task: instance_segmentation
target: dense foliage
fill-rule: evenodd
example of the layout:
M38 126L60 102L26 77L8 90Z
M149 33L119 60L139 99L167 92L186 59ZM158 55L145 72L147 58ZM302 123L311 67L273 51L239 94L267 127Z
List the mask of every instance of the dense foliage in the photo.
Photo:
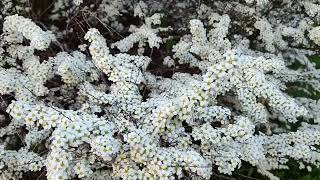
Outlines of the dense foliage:
M1 26L0 53L0 180L19 179L48 179L52 180L75 179L133 179L274 179L319 179L320 153L320 69L319 49L320 45L320 0L217 0L213 1L183 0L148 0L143 1L121 0L1 0L0 5L0 22Z

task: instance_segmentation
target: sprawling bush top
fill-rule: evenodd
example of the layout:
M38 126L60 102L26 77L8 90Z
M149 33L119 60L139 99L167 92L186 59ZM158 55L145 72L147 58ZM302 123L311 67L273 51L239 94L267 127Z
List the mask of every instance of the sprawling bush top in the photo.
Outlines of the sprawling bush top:
M105 179L206 179L231 176L240 169L253 167L263 176L273 179L278 179L273 170L289 169L292 162L298 163L300 169L310 170L320 166L320 153L318 148L320 144L320 105L315 95L320 88L320 71L317 65L307 58L318 53L320 45L320 2L316 0L284 0L280 1L262 0L203 1L193 0L176 1L86 0L48 0L43 2L2 0L0 4L2 32L0 42L0 93L1 97L0 136L0 180L36 178L44 177L51 180L58 180L79 178L88 180ZM285 93L296 84L304 84L295 88L306 93L305 97L294 97Z

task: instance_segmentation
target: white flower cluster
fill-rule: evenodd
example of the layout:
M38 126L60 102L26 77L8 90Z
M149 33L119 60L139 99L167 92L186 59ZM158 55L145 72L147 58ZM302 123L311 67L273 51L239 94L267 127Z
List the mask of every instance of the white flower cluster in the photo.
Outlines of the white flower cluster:
M110 80L116 82L120 81L124 81L131 82L137 84L141 83L144 80L143 75L139 69L145 70L150 60L146 57L140 56L131 56L124 54L120 54L113 56L109 53L109 49L106 45L105 39L101 36L97 29L90 29L88 33L86 34L85 39L91 42L89 49L93 59L94 64L100 69L107 75L108 75Z
M108 136L99 136L95 138L91 144L93 153L100 157L102 157L104 161L111 161L114 154L120 151L121 146L120 142L114 141L114 139L110 135Z
M41 50L45 50L50 45L51 41L55 40L55 36L49 31L44 31L29 19L27 19L21 16L17 15L12 15L14 16L7 16L3 25L3 32L9 34L10 36L14 36L21 41L22 37L22 36L29 40L30 40L30 46L35 49ZM12 43L14 42L10 42L8 43Z
M73 0L73 2L75 5L80 6L83 2L83 0Z
M22 178L23 172L34 171L32 172L38 171L43 167L45 163L44 159L37 154L32 152L29 152L28 149L21 148L19 151L10 150L6 150L4 146L2 144L0 147L0 169L1 173L0 176L1 179L18 179Z
M306 12L310 17L315 18L319 18L320 16L320 5L312 2L313 1L306 1L302 2L303 5L306 10ZM316 2L315 0L314 2Z
M2 30L0 46L0 179L21 179L30 174L45 173L46 178L51 180L78 179L125 179L129 180L152 179L170 180L177 179L214 179L221 176L216 173L232 176L242 168L253 167L262 175L272 179L277 179L272 170L290 169L292 160L299 162L301 170L320 167L320 126L319 101L315 97L318 93L309 93L310 89L319 90L320 66L307 58L316 53L320 45L319 12L319 2L307 0L298 2L289 0L277 3L267 0L235 0L213 3L205 1L198 7L198 1L155 1L105 0L93 2L80 0L66 1L55 1L36 22L14 13L21 11L29 14L8 1L0 2ZM306 83L306 88L299 88L312 97L295 98L287 94L292 84ZM291 69L298 62L301 66ZM47 17L49 22L40 22ZM28 3L22 0L20 5ZM80 40L74 41L75 35Z
M113 134L116 130L114 125L105 120L98 118L93 115L84 114L80 112L62 110L57 108L41 105L29 104L25 102L15 102L10 105L10 109L7 110L14 119L25 121L23 124L27 124L28 130L39 126L45 129L50 129L55 128L51 136L51 151L48 156L47 160L48 162L47 166L49 179L67 179L73 171L71 169L73 165L77 169L77 165L75 165L73 160L75 155L68 152L68 149L78 147L85 143L87 143L91 145L93 153L105 160L108 159L110 160L112 156L120 150L120 143L112 137ZM81 176L82 172L78 175ZM17 111L19 108L21 111Z
M98 79L98 73L92 62L87 60L85 55L77 51L74 51L71 56L67 53L63 52L58 54L53 58L48 60L52 63L53 67L53 73L61 76L63 82L67 84L73 85L77 85L82 82L87 81L93 81Z
M180 42L173 47L174 57L178 58L179 63L190 63L191 66L195 66L201 69L205 70L219 59L223 58L223 54L228 50L230 50L231 46L230 42L226 37L228 30L230 19L228 15L220 16L217 14L212 15L211 23L213 27L206 36L206 30L203 24L200 20L195 19L190 21L190 31L192 35L191 39L189 38L184 40L180 40ZM200 61L193 55L195 54L199 56L204 59L208 61Z
M0 2L0 8L1 12L0 15L0 19L2 19L6 17L7 16L11 15L13 13L30 13L32 9L30 2L27 0L20 0L19 3L12 2L11 0L4 0Z
M320 35L320 26L316 27L314 27L309 33L309 35L310 39L314 41L314 43L317 43L315 44L320 45L320 37L319 39Z
M182 172L183 168L186 170L197 173L200 176L207 179L211 176L211 172L212 170L210 162L207 161L196 152L192 150L190 151L181 151L173 149L160 149L152 156L151 156L148 162L142 165L146 167L139 171L139 166L135 165L133 161L129 159L130 155L126 153L119 156L114 165L115 175L124 179L159 179L163 180L168 179L175 179L175 175L182 178Z
M129 36L117 42L113 43L111 47L116 47L122 52L127 52L133 47L135 43L138 43L139 48L143 48L147 42L149 47L152 48L154 47L159 48L161 42L162 44L162 39L155 34L160 30L158 29L152 29L151 25L158 25L161 23L160 18L161 18L161 14L154 14L154 15L145 19L145 24L138 28L134 26L130 27L130 32L132 32Z
M264 42L266 50L271 51L269 52L273 52L275 51L275 47L274 47L276 43L275 36L272 30L272 26L271 25L267 20L263 19L259 21L257 21L254 25L254 27L260 31L260 39Z

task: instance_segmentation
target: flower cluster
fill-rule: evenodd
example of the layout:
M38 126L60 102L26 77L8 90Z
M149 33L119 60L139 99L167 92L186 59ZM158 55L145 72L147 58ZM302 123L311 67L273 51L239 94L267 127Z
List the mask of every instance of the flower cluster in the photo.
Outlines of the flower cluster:
M44 166L45 162L44 158L39 156L38 154L31 152L28 151L28 149L21 148L19 151L10 150L6 150L4 145L0 146L0 168L1 172L0 177L2 179L18 179L22 178L23 172L34 171L32 172L38 171Z
M51 41L55 40L55 36L53 35L51 31L44 31L38 26L30 20L18 15L15 15L11 16L7 16L3 25L3 32L8 34L10 36L15 38L11 40L18 40L18 42L21 42L23 37L29 40L30 40L30 46L35 49L41 50L45 50L50 45ZM15 43L15 41L9 41L9 43Z
M130 32L132 32L129 36L119 41L112 44L112 47L116 47L122 52L127 52L133 47L135 43L138 43L139 47L139 48L143 48L147 41L149 47L152 48L154 47L159 48L160 44L163 40L159 37L158 37L156 33L160 30L156 29L152 29L151 24L157 25L161 23L160 19L161 15L159 14L154 14L154 15L145 19L145 24L138 28L134 26L130 27ZM143 51L143 49L140 50Z
M266 0L235 0L219 2L195 1L144 1L116 0L88 1L78 0L68 1L58 0L39 12L20 9L23 5L30 7L29 1L23 0L18 4L5 0L0 3L0 22L2 26L0 47L0 179L20 179L42 173L50 180L78 179L125 179L129 180L152 179L170 180L177 179L213 179L220 177L219 173L229 177L235 175L239 169L253 167L262 175L272 179L277 179L272 170L290 169L292 160L296 161L302 169L310 170L315 167L320 167L320 121L318 93L320 72L318 64L307 57L316 54L320 44L320 7L319 2L310 0L277 2ZM307 97L294 97L288 93L294 86L305 93ZM27 15L32 14L32 21Z

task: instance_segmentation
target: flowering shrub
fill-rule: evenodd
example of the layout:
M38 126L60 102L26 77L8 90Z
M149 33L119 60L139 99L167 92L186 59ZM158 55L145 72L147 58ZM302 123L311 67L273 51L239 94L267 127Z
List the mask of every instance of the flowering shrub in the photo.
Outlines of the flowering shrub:
M211 1L159 1L101 0L45 1L41 4L24 0L16 1L2 0L0 4L1 13L0 20L2 29L0 43L0 93L1 97L0 136L0 179L36 179L41 177L52 180L72 179L76 178L92 180L105 179L205 179L237 176L241 169L248 168L270 179L277 180L276 171L290 169L292 162L309 171L320 166L320 124L319 104L320 74L319 65L310 59L320 51L320 2L315 0L287 1L253 0ZM298 91L304 91L305 97L297 97L288 92L294 87Z

